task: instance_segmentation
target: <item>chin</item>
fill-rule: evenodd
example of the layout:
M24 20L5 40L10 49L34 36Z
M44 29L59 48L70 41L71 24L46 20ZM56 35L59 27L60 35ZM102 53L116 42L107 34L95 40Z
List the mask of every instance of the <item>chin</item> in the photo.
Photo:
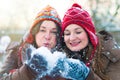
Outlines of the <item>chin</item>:
M79 49L71 49L71 51L75 51L76 52L81 50Z

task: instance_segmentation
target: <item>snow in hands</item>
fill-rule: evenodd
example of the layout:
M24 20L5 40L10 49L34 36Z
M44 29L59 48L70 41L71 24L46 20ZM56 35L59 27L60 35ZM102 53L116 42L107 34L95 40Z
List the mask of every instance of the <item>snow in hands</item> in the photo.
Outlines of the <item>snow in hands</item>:
M51 53L51 52L48 48L44 47L41 47L37 49L35 49L35 48L31 46L30 48L31 49L27 51L27 55L29 53L31 53L31 58L28 58L27 62L26 60L26 63L31 69L37 73L37 79L40 78L44 77L42 76L50 75L51 77L62 76L62 77L74 80L85 80L85 79L89 72L89 68L82 62L80 60L69 58L66 57L65 53L57 51L53 52L55 53Z

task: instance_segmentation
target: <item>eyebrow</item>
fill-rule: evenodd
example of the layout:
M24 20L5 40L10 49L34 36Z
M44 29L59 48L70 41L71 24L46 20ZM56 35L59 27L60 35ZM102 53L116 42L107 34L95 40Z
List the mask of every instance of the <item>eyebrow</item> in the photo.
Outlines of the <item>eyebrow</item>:
M83 29L80 27L79 28L75 28L75 30L81 29L79 30Z
M44 26L40 26L40 28L46 28Z
M79 30L83 29L79 27L80 28L75 28L75 30L81 29ZM69 31L67 28L65 31Z
M44 26L40 26L41 28L46 29L46 27ZM56 26L55 28L50 28L53 30L57 30Z
M70 30L68 30L63 31L66 32Z

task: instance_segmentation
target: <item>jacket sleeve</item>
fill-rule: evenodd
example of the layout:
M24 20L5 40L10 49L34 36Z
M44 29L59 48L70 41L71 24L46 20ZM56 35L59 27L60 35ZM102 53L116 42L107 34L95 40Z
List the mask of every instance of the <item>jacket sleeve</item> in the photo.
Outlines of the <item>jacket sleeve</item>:
M16 58L18 58L16 52L17 51L11 50L10 50L6 53L8 54L5 59L5 61L3 65L0 70L0 80L2 76L3 77L9 74L10 71L17 68L18 67L17 64L18 59Z
M18 69L16 69L13 73L9 73L9 74L0 78L0 80L34 80L35 78L34 72L33 74L30 69L24 64L23 66Z
M27 66L27 65L24 64L21 68L16 70L15 72L11 74L11 80L34 80L35 78L35 74L32 72L31 71Z
M9 46L9 50L7 52L8 56L7 54L6 59L3 66L1 67L0 72L0 80L32 80L34 77L33 73L31 71L25 64L20 67L18 65L18 54L17 56L18 48L20 46L15 46L13 47ZM14 45L13 43L12 46Z

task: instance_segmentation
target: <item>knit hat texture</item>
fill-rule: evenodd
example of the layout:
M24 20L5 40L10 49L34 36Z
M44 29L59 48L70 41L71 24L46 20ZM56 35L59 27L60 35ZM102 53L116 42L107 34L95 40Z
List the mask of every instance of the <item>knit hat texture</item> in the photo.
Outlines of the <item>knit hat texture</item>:
M55 8L54 8L49 5L47 6L40 11L37 15L35 19L32 27L36 26L35 25L41 21L46 20L50 20L54 21L54 22L59 24L60 26L61 24L61 20Z

